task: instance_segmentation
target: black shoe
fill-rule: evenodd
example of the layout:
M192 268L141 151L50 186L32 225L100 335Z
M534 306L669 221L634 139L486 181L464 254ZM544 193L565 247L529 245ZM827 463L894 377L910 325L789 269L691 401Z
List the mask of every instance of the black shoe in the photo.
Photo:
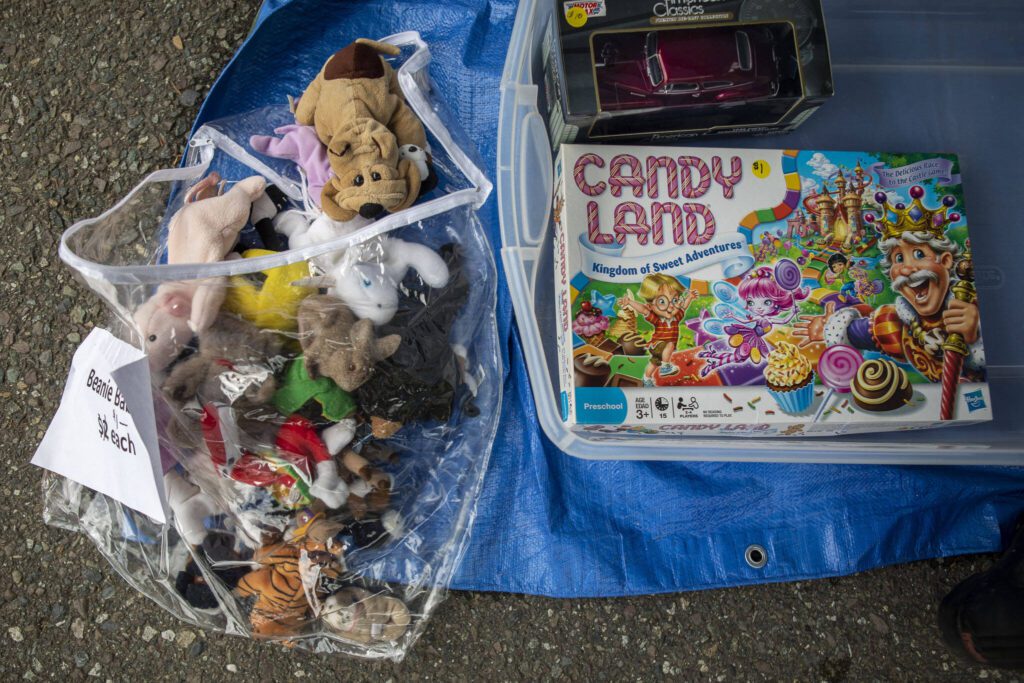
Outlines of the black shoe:
M989 570L968 578L956 586L943 600L939 607L938 620L943 639L954 651L976 662L999 668L1024 669L1024 515L1017 522L1010 544L1002 558Z

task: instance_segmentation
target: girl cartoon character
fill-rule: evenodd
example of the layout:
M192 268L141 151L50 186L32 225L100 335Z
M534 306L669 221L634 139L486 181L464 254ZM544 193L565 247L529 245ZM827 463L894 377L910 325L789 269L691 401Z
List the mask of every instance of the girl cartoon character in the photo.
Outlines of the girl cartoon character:
M668 377L678 373L678 368L670 361L678 342L680 322L684 319L686 309L698 295L696 291L686 289L676 278L662 274L652 274L644 278L639 289L639 296L643 301L636 300L629 291L618 301L620 308L629 308L641 315L655 327L654 332L647 346L651 359L644 373L645 383L652 386L655 370L663 377Z
M809 289L800 287L799 267L788 259L783 259L774 267L762 266L749 273L741 282L738 289L723 280L714 284L712 291L721 303L714 307L715 318L704 321L705 330L714 335L727 337L731 351L705 349L697 354L707 362L700 372L702 377L723 366L748 362L760 364L772 349L764 338L775 326L789 324L799 313L797 303L809 296Z

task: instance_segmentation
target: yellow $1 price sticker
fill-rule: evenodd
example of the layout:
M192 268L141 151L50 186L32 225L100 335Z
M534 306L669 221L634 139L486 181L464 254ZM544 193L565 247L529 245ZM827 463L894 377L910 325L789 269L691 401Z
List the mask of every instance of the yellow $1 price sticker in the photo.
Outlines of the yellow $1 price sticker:
M574 28L579 28L586 24L588 17L587 12L582 8L577 6L568 9L565 14L566 21Z
M755 177L761 178L765 178L770 174L771 170L770 166L767 161L761 160L755 160L752 165L752 170Z

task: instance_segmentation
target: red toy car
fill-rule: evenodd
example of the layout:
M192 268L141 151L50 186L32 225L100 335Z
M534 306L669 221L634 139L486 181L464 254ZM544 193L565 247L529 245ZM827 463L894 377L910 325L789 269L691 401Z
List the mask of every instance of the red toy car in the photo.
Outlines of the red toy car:
M768 26L742 26L738 27L717 27L594 34L592 44L600 110L609 111L741 102L771 98L779 93L780 63L775 47L777 40Z

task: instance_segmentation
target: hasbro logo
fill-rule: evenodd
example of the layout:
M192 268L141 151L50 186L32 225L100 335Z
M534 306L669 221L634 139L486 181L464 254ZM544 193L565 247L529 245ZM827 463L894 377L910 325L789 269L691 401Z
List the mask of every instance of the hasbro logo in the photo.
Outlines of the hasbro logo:
M964 394L969 412L973 412L977 410L984 409L986 405L981 389Z

